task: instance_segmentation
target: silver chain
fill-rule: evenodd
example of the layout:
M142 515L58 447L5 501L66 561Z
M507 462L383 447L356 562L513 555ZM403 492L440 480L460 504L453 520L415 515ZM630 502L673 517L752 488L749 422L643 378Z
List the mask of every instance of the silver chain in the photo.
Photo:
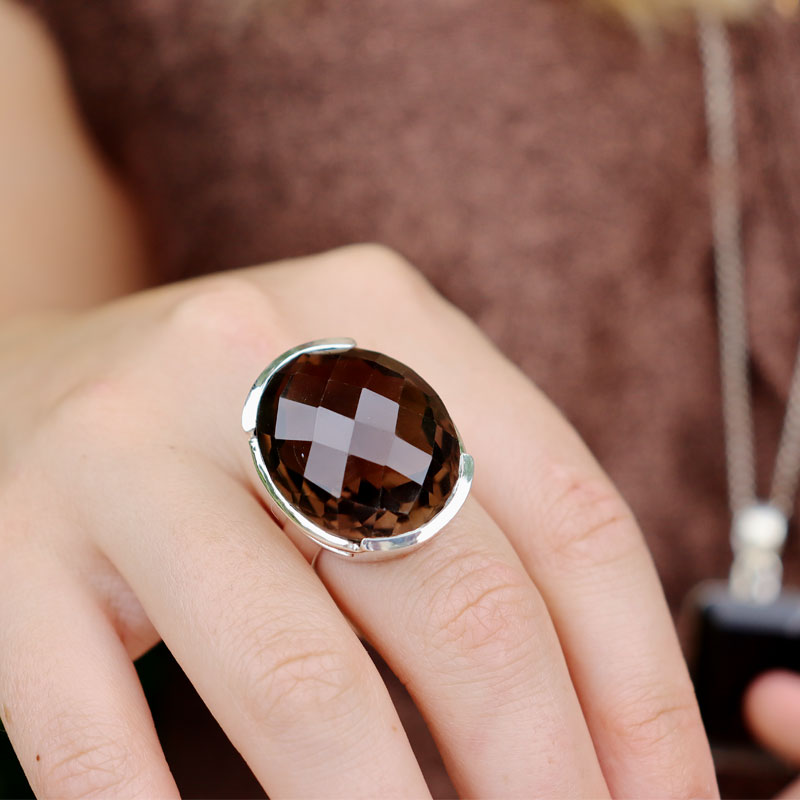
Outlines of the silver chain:
M756 488L754 432L749 370L748 329L745 296L744 265L741 242L741 207L732 60L724 24L712 15L698 13L698 31L704 81L704 95L711 174L710 188L719 336L720 367L729 501L733 517L732 540L735 554L731 577L731 590L744 599L759 602L770 602L780 589L781 575L780 556L800 479L800 347L797 353L768 501L759 501Z

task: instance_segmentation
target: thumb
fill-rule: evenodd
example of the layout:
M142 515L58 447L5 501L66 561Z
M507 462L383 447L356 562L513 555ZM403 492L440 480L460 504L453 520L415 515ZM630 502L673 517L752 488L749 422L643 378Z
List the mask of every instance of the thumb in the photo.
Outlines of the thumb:
M800 675L785 671L772 671L763 674L750 684L744 698L744 716L753 734L762 745L779 757L793 765L800 766ZM784 800L800 798L800 780L789 785L780 796Z

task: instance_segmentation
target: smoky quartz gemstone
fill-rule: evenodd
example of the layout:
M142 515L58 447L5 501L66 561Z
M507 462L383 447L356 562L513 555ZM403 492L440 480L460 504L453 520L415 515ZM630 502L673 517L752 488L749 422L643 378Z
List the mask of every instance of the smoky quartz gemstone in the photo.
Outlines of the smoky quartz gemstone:
M456 430L440 398L420 376L403 364L383 354L355 347L345 351L303 353L284 365L269 379L258 406L255 432L264 463L275 486L285 499L308 519L328 531L352 540L395 535L416 529L436 515L447 501L459 476L460 447Z

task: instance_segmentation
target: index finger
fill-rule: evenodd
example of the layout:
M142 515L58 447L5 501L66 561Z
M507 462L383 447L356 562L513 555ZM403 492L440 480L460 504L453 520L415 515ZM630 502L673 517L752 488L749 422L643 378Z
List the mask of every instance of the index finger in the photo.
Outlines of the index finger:
M690 680L660 583L646 544L628 507L569 423L532 383L498 352L466 317L428 288L415 271L389 252L373 248L344 248L308 261L305 269L289 264L246 272L282 306L292 309L292 328L310 339L333 335L352 335L360 345L388 352L409 364L433 384L454 416L477 465L474 489L483 505L505 531L542 594L553 618L611 795L712 797L717 791L712 760ZM315 292L302 291L311 284Z

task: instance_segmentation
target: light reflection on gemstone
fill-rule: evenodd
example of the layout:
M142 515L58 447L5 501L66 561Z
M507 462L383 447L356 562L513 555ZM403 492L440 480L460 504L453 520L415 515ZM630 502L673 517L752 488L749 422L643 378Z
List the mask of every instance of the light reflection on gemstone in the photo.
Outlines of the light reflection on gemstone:
M454 427L440 399L426 382L406 366L382 354L355 348L346 352L303 353L276 372L265 389L259 405L256 428L257 438L265 463L279 492L306 516L328 530L356 539L392 535L419 527L443 507L458 477L459 447Z

